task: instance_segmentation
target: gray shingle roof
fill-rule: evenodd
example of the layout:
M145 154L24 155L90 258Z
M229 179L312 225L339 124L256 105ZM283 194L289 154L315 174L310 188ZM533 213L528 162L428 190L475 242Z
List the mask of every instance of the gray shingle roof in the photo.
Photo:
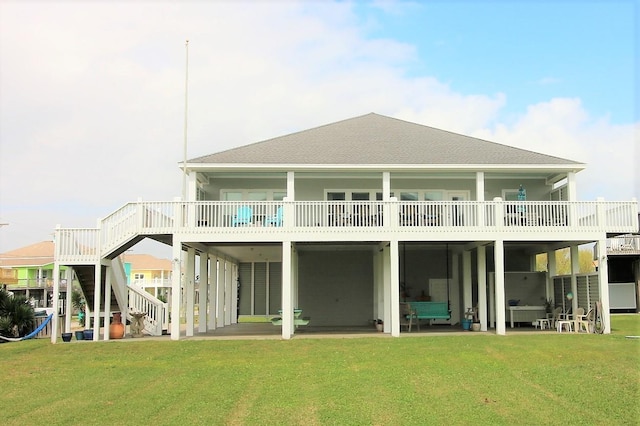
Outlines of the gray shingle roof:
M423 165L484 165L488 164L505 165L558 165L581 164L574 161L529 151L376 114L372 113L264 141L189 160L190 163L237 164L257 164L380 165Z

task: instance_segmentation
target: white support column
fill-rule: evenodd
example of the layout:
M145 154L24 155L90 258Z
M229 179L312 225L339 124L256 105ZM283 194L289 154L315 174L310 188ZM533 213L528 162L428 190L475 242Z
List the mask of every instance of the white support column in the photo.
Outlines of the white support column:
M111 278L111 266L106 266L105 275L104 311L104 319L103 340L108 341L110 336L109 336L111 305L111 285L112 287Z
M209 285L208 260L208 254L206 253L200 253L199 257L200 261L199 268L199 289L198 287L199 295L199 308L198 331L201 333L207 333L208 317L208 312L207 308L208 304Z
M235 262L231 264L232 273L231 284L232 282L231 291L231 304L232 308L231 313L231 323L234 324L238 323L238 266Z
M187 201L196 201L197 199L197 173L194 171L190 171L188 175Z
M471 251L465 250L462 255L463 269L463 308L465 313L467 308L473 307L472 288L472 272Z
M295 172L291 171L290 171L288 172L287 173L287 197L289 201L295 201Z
M391 196L390 193L391 193L390 172L383 172L382 175L382 196L383 201L389 201Z
M174 234L174 238L172 250L172 274L171 297L171 318L170 322L171 332L171 340L179 340L180 336L180 318L181 296L181 291L182 273L181 269L182 261L182 242L176 239Z
M571 272L571 291L573 295L573 299L571 301L571 305L572 313L575 313L578 306L577 276L579 272L579 246L574 244L570 246Z
M225 297L225 267L226 261L222 258L218 258L218 270L217 289L218 287L217 304L218 309L217 316L217 327L224 327Z
M504 240L496 240L494 248L495 278L495 294L496 299L495 303L496 307L496 334L501 335L506 335L505 289L504 251Z
M604 334L611 334L611 329L610 302L609 295L608 268L608 262L606 248L606 238L603 238L597 241L598 272L599 296L602 308L602 315L604 323Z
M190 246L187 250L186 267L184 284L185 288L185 298L186 304L185 308L186 316L186 336L190 337L194 335L195 313L194 311L195 299L195 249Z
M57 336L61 333L59 321L59 302L57 298L53 298L53 311L51 335L51 343L55 344L57 340ZM59 277L60 275L60 265L58 262L54 262L54 266L53 273L54 274L53 289L54 294L59 293L60 281ZM46 305L46 298L45 300L45 307Z
M481 202L485 201L484 195L485 189L485 178L484 172L476 172L476 200ZM478 221L477 225L482 227L486 226L485 209L484 204L479 204L477 208L477 213Z
M291 338L293 334L293 323L292 282L292 245L291 241L282 241L282 304L282 338L287 340Z
M399 305L400 300L399 289L399 244L397 240L392 240L390 243L390 270L391 274L390 279L390 309L388 310L389 314L384 322L384 332L390 332L393 337L400 337ZM390 319L391 326L388 325Z
M208 330L215 330L217 325L216 321L217 317L217 312L218 290L217 284L218 272L218 261L217 257L213 256L209 256L210 261L209 274L209 302L208 311Z
M232 266L231 262L225 260L225 309L224 322L225 326L231 324L231 313L233 305L232 300Z
M487 284L486 249L485 245L477 248L477 268L478 280L477 284L478 288L478 314L481 327L481 331L488 331L488 309L494 310L494 305L491 301L487 304Z
M100 310L101 288L101 262L96 262L95 266L94 281L94 308L93 316L94 314L93 331L93 341L99 341L100 319Z
M575 172L568 172L567 175L567 195L568 201L577 201L577 191L576 176Z
M66 289L67 287L66 296L66 300L65 323L65 330L71 330L72 304L72 297L73 285L72 277L73 279L72 269L68 266L65 271Z

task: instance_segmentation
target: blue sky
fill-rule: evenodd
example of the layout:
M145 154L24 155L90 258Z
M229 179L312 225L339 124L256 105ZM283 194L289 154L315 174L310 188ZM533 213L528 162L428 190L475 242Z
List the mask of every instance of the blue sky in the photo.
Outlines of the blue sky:
M356 9L362 20L371 20L370 37L390 38L412 45L415 50L415 60L408 65L405 71L409 76L431 75L446 83L455 91L466 93L507 93L508 103L504 115L516 114L532 103L544 101L553 97L580 97L586 107L595 115L610 115L611 123L626 123L638 119L637 100L637 86L638 28L637 6L631 1L560 1L555 2L525 1L464 2L460 1L417 2L394 7L394 12L361 4Z
M189 39L189 154L190 158L373 112L518 147L587 163L587 169L577 175L579 200L640 198L638 87L638 60L639 8L636 1L480 1L368 2L290 1L80 2L7 0L0 2L0 224L0 253L51 238L56 223L66 227L94 227L98 218L106 216L128 202L138 200L170 200L181 194L184 99L185 39Z

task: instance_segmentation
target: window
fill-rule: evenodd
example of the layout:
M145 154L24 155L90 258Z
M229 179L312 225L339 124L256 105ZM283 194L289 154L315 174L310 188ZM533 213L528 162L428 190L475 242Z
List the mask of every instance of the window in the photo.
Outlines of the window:
M432 190L428 190L424 192L424 200L427 201L441 201L444 199L443 192L444 191Z
M144 274L140 273L135 273L134 276L134 280L144 280Z
M248 200L251 201L266 201L267 199L267 193L263 191L259 192L255 192L251 191L248 194Z
M242 192L224 192L223 195L223 200L226 201L242 201Z
M400 195L400 200L405 201L417 201L418 199L418 192L401 192Z
M351 199L355 201L368 201L370 196L369 192L354 192L352 193L352 197Z

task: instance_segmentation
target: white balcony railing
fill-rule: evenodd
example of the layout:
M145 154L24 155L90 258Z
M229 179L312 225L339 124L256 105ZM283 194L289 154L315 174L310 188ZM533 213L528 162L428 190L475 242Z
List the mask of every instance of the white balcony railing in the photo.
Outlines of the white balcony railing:
M552 230L632 233L638 230L638 206L636 201L625 202L509 201L487 201L325 201L237 202L203 201L140 202L130 203L100 221L98 229L56 229L56 260L73 262L92 261L110 253L137 236L179 233L208 234L271 234L306 232L326 232L330 229L341 228L345 230L374 232L378 230L393 231L412 230L426 232L430 231L465 232L473 230L508 232L546 232Z
M607 251L612 252L629 253L640 252L640 235L626 235L618 237L607 239Z

